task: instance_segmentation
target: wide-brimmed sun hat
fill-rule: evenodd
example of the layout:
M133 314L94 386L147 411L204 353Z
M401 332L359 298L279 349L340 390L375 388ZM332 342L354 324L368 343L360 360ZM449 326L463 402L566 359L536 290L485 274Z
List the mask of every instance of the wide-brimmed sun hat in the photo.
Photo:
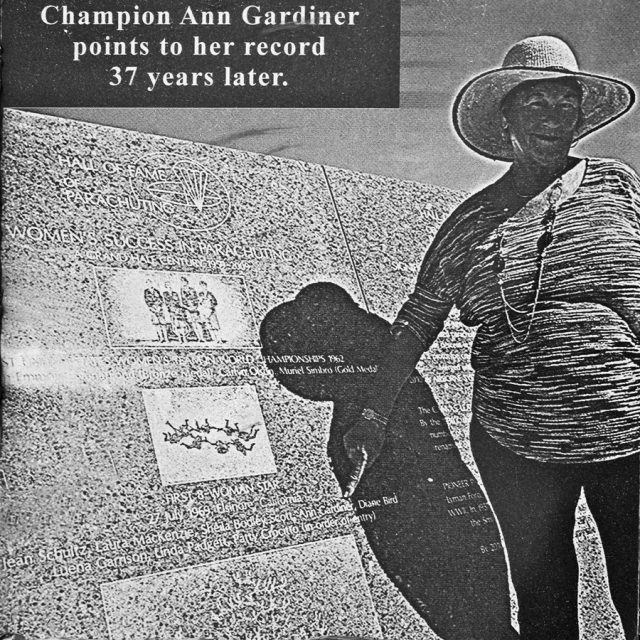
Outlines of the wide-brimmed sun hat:
M476 152L491 159L510 161L514 158L511 142L502 125L500 106L505 96L518 85L527 81L572 78L579 83L582 89L582 117L574 137L576 141L616 119L629 110L636 98L631 86L617 79L583 72L579 70L576 58L570 47L561 39L550 36L536 36L527 38L513 45L506 55L502 67L488 71L474 78L461 89L453 105L453 120L456 131L463 141Z

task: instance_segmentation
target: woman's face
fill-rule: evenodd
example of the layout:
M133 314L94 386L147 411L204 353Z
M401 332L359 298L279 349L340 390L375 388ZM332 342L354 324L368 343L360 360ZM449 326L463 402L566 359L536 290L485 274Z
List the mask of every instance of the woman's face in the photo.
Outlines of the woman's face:
M503 115L510 135L516 161L553 167L565 164L580 117L580 95L571 84L560 81L541 81L524 85L516 91L513 97L503 109Z

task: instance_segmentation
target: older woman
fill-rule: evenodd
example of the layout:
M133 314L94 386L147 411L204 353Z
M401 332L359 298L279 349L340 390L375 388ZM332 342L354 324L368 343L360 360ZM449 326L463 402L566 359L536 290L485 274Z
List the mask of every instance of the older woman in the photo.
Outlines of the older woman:
M557 38L543 36L526 39L510 48L502 67L476 77L462 89L454 105L454 124L460 137L474 152L512 164L500 180L466 200L443 225L425 256L415 289L393 325L394 341L383 356L361 417L345 435L345 448L354 465L350 493L366 466L374 462L384 442L386 422L398 393L423 352L432 344L453 304L458 307L462 323L478 327L472 352L475 380L470 438L473 453L503 534L519 605L520 632L522 640L573 640L579 637L577 606L578 567L573 544L575 509L582 490L598 525L605 553L611 594L628 640L637 638L639 453L640 447L640 180L630 168L619 161L570 156L573 143L625 113L634 101L633 89L618 80L580 72L570 47Z

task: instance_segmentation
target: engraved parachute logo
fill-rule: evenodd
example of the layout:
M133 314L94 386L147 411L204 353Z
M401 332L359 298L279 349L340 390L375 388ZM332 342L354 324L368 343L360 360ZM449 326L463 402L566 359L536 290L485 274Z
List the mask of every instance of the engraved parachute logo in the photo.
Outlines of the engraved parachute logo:
M188 158L166 154L153 154L141 158L137 164L138 170L131 182L132 189L141 198L148 198L156 202L158 206L151 212L154 216L179 229L194 231L211 230L225 222L230 215L231 207L230 194L220 179L211 171L201 164Z
M221 204L225 197L215 192L209 193L210 177L208 171L203 169L197 164L190 161L181 161L174 166L173 170L176 180L154 182L149 185L148 191L159 198L177 206L194 207L202 215L205 206L216 206Z

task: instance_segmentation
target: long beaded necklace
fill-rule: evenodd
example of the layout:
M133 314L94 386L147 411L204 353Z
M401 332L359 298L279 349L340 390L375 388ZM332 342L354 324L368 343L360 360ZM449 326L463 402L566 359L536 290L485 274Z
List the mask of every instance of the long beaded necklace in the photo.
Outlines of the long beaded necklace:
M562 195L562 182L559 178L548 188L547 199L547 208L542 219L543 231L537 241L537 253L535 261L535 271L533 281L533 294L530 314L528 308L520 309L509 303L504 289L505 282L504 273L506 264L504 244L507 220L498 226L496 238L496 270L498 285L507 323L513 340L519 344L523 344L529 336L538 306L544 269L544 260L547 250L553 239L553 233L559 201ZM525 319L525 326L518 326L519 319ZM516 193L514 184L514 192L521 197L531 197Z

